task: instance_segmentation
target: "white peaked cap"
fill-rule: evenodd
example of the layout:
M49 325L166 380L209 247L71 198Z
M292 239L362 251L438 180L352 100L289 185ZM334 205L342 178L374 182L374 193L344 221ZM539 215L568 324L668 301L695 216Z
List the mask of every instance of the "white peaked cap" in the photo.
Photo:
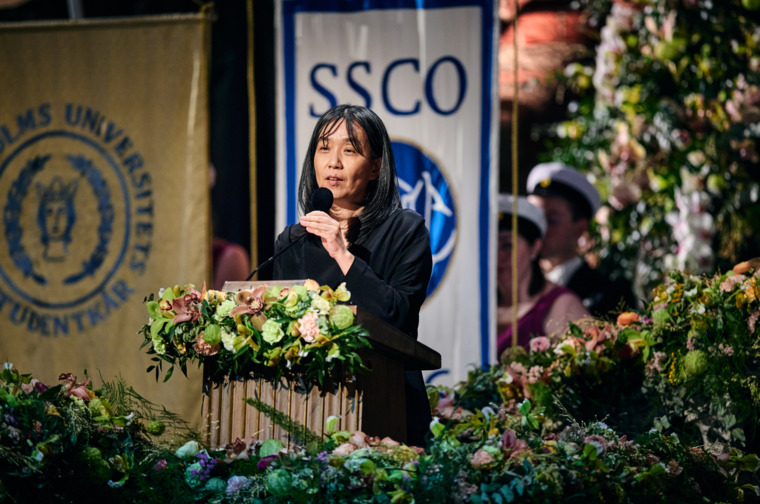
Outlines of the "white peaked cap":
M564 192L573 191L588 204L590 212L589 218L593 218L601 204L601 199L598 191L588 180L585 175L574 168L559 162L549 162L536 165L529 174L527 182L527 192L540 194L542 189L553 191L563 185Z
M526 197L518 196L517 201L517 213L518 217L524 218L535 225L539 231L542 238L545 234L547 225L544 213L542 209L528 201ZM503 215L512 215L514 198L512 194L499 194L498 199L498 208L501 219Z

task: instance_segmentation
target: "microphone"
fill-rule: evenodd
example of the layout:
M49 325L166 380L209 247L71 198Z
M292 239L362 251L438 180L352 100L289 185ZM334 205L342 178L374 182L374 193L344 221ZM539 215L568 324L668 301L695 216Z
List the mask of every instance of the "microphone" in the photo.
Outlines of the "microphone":
M333 203L333 193L328 189L323 187L319 187L312 193L311 202L313 209L322 212L328 213ZM303 239L310 233L305 232L296 239L292 241L285 247L255 268L246 279L245 281L249 281L260 269L267 266L276 258L295 244Z
M318 187L314 192L311 198L311 202L314 210L320 211L328 213L333 203L333 193L328 189L324 187Z

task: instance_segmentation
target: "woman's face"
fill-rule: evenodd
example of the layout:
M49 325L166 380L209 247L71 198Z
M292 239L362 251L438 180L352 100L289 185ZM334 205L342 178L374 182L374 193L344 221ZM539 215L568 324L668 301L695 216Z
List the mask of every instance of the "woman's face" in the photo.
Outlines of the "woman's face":
M363 206L369 182L378 178L381 164L381 159L370 160L368 156L370 151L369 142L363 129L355 123L353 127L358 145L362 148L360 153L351 143L344 119L339 124L329 136L319 141L314 156L314 164L317 183L319 187L326 187L332 191L334 199L334 205L350 209L356 209Z
M499 231L498 236L498 252L497 261L498 283L501 288L511 289L512 276L512 259L513 233L510 231ZM540 247L540 240L537 240L532 247L526 239L518 235L517 244L517 275L520 282L528 282L530 279L532 257L535 255L537 247Z

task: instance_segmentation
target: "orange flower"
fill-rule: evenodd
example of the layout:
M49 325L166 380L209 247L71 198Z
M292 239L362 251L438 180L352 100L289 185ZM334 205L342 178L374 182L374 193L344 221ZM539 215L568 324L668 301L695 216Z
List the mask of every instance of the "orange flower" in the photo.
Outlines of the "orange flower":
M742 274L746 273L751 269L760 267L760 258L754 258L747 261L740 262L733 267L733 272L736 274Z
M629 325L634 322L637 322L639 319L639 314L632 312L625 312L620 314L617 318L617 324L622 327L625 327Z

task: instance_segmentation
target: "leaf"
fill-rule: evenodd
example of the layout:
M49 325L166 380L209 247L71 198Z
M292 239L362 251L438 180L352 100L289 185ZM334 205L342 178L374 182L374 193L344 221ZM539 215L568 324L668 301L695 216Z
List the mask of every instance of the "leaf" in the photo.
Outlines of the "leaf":
M174 366L172 365L166 374L163 381L165 382L169 380L172 375L174 370Z
M501 494L503 495L507 502L513 502L515 496L513 491L511 487L511 485L503 485L500 489ZM519 477L512 481L520 482L519 481Z
M160 332L168 325L170 329L173 324L172 320L166 319L159 319L154 321L150 328L151 336L152 339L156 339L160 338Z
M285 448L285 446L282 442L277 439L269 439L262 444L259 451L259 456L262 458L277 454L281 450Z

